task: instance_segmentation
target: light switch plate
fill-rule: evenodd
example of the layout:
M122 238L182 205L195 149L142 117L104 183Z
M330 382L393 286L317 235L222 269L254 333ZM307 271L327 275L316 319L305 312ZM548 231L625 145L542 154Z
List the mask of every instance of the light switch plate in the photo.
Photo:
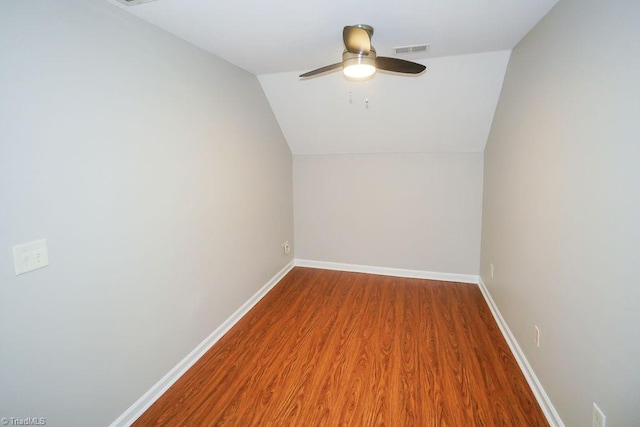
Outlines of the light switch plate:
M15 273L17 275L23 274L49 265L47 245L46 239L39 240L14 246L13 249L13 253Z

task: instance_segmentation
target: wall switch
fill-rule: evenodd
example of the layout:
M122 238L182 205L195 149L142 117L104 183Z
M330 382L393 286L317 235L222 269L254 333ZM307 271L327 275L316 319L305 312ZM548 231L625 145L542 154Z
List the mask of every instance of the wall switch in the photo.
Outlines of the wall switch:
M282 245L282 249L284 254L289 254L290 252L290 245L288 241L284 241Z
M540 331L538 327L534 325L535 331L534 340L535 338L536 347L539 347L540 345Z
M606 419L605 415L604 414L596 404L594 401L593 406L593 408L592 427L605 427Z
M14 246L13 251L15 274L18 275L22 274L47 266L49 263L46 239L39 240Z

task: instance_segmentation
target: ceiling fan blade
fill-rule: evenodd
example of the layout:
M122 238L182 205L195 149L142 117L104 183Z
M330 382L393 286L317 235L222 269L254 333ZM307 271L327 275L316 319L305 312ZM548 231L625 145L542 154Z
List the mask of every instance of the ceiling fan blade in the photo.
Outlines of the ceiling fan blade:
M357 26L345 26L343 30L343 39L346 50L351 53L358 54L368 55L371 49L370 33L365 29Z
M401 73L410 74L419 74L423 72L426 68L424 65L413 62L395 58L387 57L376 57L376 65L378 69L383 70Z
M337 63L326 66L310 71L300 75L299 78L303 78L310 77L330 71L342 67L342 62L338 63Z

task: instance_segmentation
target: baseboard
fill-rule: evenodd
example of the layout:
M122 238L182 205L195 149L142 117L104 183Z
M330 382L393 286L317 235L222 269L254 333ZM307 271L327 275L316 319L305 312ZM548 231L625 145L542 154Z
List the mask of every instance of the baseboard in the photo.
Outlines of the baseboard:
M483 295L491 311L517 362L549 423L551 427L564 427L564 424L554 407L549 397L543 388L522 350L496 305L491 296L481 277L478 280L478 284Z
M294 259L295 266L334 270L356 272L400 277L425 279L478 284L479 276L475 275L460 274L413 270L394 268L367 266L342 263L329 262L300 259Z
M129 426L134 422L172 385L192 366L227 332L289 272L294 266L294 261L291 261L271 279L236 311L161 379L153 386L119 417L109 427L119 427Z

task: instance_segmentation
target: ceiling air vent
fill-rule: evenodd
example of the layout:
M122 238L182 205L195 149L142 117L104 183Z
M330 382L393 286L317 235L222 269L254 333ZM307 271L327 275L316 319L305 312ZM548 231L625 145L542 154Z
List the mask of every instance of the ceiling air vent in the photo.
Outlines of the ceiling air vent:
M422 44L420 45L415 45L396 47L393 48L393 52L396 54L415 54L428 53L430 45L426 44Z
M128 6L131 6L149 2L154 1L156 0L118 0L119 2Z

